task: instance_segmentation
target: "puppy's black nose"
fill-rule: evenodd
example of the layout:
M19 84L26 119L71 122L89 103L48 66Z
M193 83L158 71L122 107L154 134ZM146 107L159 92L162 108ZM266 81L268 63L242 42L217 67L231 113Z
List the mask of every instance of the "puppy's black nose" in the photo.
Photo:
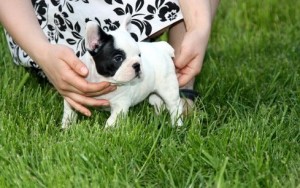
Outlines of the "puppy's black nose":
M140 72L140 64L138 63L134 63L132 66L134 69L136 73Z

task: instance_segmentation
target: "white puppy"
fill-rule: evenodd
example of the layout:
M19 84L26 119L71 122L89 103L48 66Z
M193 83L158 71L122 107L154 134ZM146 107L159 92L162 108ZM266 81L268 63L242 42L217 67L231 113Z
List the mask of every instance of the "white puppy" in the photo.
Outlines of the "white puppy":
M118 85L117 90L107 94L96 97L94 98L109 100L111 114L106 123L106 127L108 127L116 125L117 119L120 114L126 115L130 107L142 101L150 95L149 102L155 106L156 111L161 108L161 105L165 104L171 116L172 125L182 126L181 113L182 115L183 105L180 99L179 92L179 87L172 58L174 55L174 49L166 42L136 42L131 36L127 29L127 27L130 22L130 18L128 15L125 20L117 30L105 33L95 22L88 22L86 28L86 47L88 51L81 59L85 64L89 70L89 74L86 79L90 82L99 82L106 81ZM64 100L64 112L62 122L62 127L67 128L76 118L76 114L68 103Z

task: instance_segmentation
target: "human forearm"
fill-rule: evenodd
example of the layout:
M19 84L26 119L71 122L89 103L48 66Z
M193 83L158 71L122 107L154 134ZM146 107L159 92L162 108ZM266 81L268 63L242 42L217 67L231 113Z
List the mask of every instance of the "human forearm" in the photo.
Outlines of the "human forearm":
M199 29L210 31L210 28L214 17L219 3L219 0L188 0L190 1L184 0L179 0L180 4L181 10L184 16L184 19L187 30L197 29L201 28Z
M202 64L209 39L211 31L212 24L219 2L219 0L179 0L184 19L185 26L186 30L186 32L193 36L194 40L194 46L196 41L198 44L197 46L199 58L202 66ZM183 42L184 48L190 49L188 48L193 47L191 42ZM189 50L192 51L192 49Z
M15 42L31 56L37 63L41 63L40 59L46 51L45 50L49 43L40 26L38 22L35 14L30 0L0 0L0 21L5 28L8 32L13 38Z

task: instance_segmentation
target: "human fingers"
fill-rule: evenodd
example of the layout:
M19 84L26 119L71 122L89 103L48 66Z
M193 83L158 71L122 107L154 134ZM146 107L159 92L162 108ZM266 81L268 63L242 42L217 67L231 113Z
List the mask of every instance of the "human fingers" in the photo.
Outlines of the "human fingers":
M65 90L87 96L97 96L105 94L115 90L116 88L116 86L108 82L101 82L95 83L86 81L85 79L74 75L74 78L70 77L69 79L65 80L68 84L64 85L67 86L64 88Z
M91 116L91 114L90 110L85 107L82 105L74 101L70 98L68 97L64 97L66 101L70 104L70 106L76 110L77 111L85 115L86 116Z
M195 57L191 62L181 69L178 69L177 72L178 80L180 88L181 87L185 86L188 83L193 79L199 74L201 70L201 66L199 66L200 59L199 57Z
M184 87L188 82L189 84L189 80L190 81L195 77L189 74L181 74L180 76L179 74L178 81L180 87Z
M80 60L70 48L63 48L62 52L66 55L62 56L63 58L62 60L66 62L72 70L73 70L78 74L84 77L86 77L88 74L88 70L85 64L80 61Z
M102 99L96 99L91 97L83 96L78 94L72 93L68 94L67 97L71 99L77 103L81 104L85 106L91 106L95 107L100 106L108 106L109 104L108 100Z
M180 49L180 50L179 54L175 57L174 62L175 66L177 67L175 68L181 69L187 65L194 57L190 50L186 47L182 46Z
M62 61L67 64L67 65L66 69L70 69L65 71L65 74L62 75L62 79L65 84L64 85L64 90L75 92L80 94L84 94L90 96L95 96L107 93L108 92L113 91L116 87L107 82L97 83L91 83L82 77L88 75L88 70L87 70L85 65L78 59L72 50L64 46L60 47L63 49L65 55L61 56L61 62Z
M93 97L103 95L111 92L116 90L117 88L117 86L113 85L112 86L109 82L108 84L108 87L107 87L95 92L85 93L84 95L88 97Z
M67 101L74 109L87 116L91 116L91 112L90 111L86 106L95 106L93 107L102 106L109 106L109 101L102 99L96 99L79 95L72 93L71 94L67 96L69 97L64 97Z
M108 106L109 104L110 103L106 100L101 99L97 99L84 95L83 95L68 91L65 91L61 93L67 101L74 109L87 116L91 116L91 112L89 110L86 106ZM102 92L108 92L112 89L108 88L106 90L102 90ZM98 96L102 94L103 93L99 93Z
M88 96L98 96L107 93L116 89L116 86L111 85L109 82L101 82L95 83L89 82L84 78L80 76L70 68L66 68L65 72L61 75L61 81L59 84L60 90L71 92Z
M107 82L101 82L97 83L85 82L85 81L81 83L77 82L73 83L72 82L69 84L73 84L70 87L70 88L74 88L69 90L82 95L92 97L101 95L106 94L115 90L116 90L117 86L111 84Z

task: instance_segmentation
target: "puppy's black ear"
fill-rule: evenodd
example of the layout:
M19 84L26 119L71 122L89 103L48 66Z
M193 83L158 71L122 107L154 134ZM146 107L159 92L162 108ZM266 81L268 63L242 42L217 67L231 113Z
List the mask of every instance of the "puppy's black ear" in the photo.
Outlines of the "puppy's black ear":
M90 21L88 21L86 27L85 40L85 44L86 48L92 55L97 53L102 44L107 36L108 36L101 28L96 22Z

